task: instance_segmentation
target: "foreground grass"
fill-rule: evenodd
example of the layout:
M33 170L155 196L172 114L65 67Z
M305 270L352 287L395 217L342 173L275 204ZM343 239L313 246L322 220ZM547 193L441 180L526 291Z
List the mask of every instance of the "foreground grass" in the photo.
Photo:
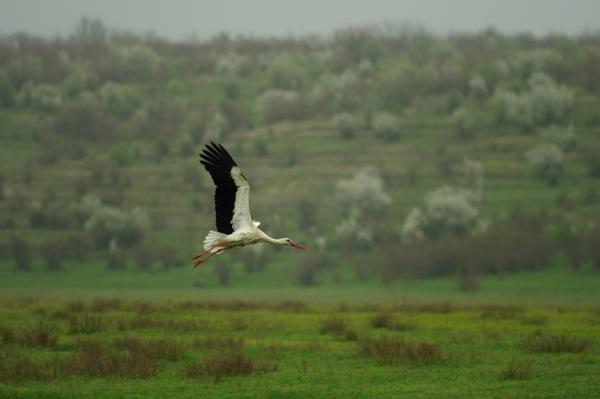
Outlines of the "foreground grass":
M570 398L591 397L598 392L600 371L600 314L597 309L558 309L501 305L469 306L439 302L388 304L318 304L295 301L241 301L237 300L171 301L137 301L114 298L59 301L26 297L5 298L0 303L0 397L255 397L284 398L363 397L460 398L471 397Z

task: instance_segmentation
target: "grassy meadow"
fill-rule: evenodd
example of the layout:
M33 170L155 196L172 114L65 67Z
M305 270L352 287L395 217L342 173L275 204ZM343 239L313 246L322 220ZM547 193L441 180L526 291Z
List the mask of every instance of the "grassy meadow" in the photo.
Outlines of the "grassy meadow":
M596 309L522 307L513 305L481 305L459 306L446 302L380 304L356 303L321 304L298 301L192 300L151 301L98 298L91 300L50 301L32 297L15 297L2 299L0 333L2 339L0 371L2 397L107 397L314 398L343 397L481 398L570 398L593 397L599 390L600 354L598 347L600 315Z
M205 41L177 41L108 30L101 21L83 18L67 38L46 38L23 34L0 34L0 398L156 397L261 398L600 398L600 35L589 32L579 37L507 35L495 31L439 36L420 29L345 28L328 37L269 38L217 36ZM212 180L198 163L197 154L210 140L225 144L252 185L251 214L272 237L287 237L307 246L307 251L268 246L229 251L192 270L191 264L208 230L214 228Z

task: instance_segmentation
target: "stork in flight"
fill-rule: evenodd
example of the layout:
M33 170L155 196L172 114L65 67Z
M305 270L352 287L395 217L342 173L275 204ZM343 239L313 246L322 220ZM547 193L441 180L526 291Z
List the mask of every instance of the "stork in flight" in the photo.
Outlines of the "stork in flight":
M215 202L216 226L218 231L209 231L204 241L204 251L198 254L192 259L196 261L193 267L200 265L213 256L221 253L226 250L262 242L266 242L281 245L286 245L300 249L306 249L288 238L274 239L258 228L260 222L254 221L251 216L249 202L250 187L245 177L233 159L223 146L212 143L207 144L200 155L200 162L211 176L216 187L214 198Z

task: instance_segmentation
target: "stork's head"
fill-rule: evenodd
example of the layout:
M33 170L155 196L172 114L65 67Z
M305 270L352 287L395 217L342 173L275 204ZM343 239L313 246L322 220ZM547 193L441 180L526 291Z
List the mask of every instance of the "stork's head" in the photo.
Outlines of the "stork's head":
M285 245L289 245L289 246L304 250L306 249L305 247L293 241L288 238L284 238L283 240L285 241Z

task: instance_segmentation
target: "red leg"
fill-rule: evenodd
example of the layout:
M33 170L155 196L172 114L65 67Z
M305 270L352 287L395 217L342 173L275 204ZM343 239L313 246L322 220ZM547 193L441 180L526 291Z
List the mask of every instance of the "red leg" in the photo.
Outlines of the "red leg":
M213 256L221 253L227 249L226 247L225 247L213 253L211 253L206 257L197 261L196 262L193 266L194 267L195 267L205 262L211 258Z
M202 256L210 251L215 248L219 246L223 245L223 243L219 243L210 247L204 251L200 253L199 253L194 257L191 259L194 260Z

